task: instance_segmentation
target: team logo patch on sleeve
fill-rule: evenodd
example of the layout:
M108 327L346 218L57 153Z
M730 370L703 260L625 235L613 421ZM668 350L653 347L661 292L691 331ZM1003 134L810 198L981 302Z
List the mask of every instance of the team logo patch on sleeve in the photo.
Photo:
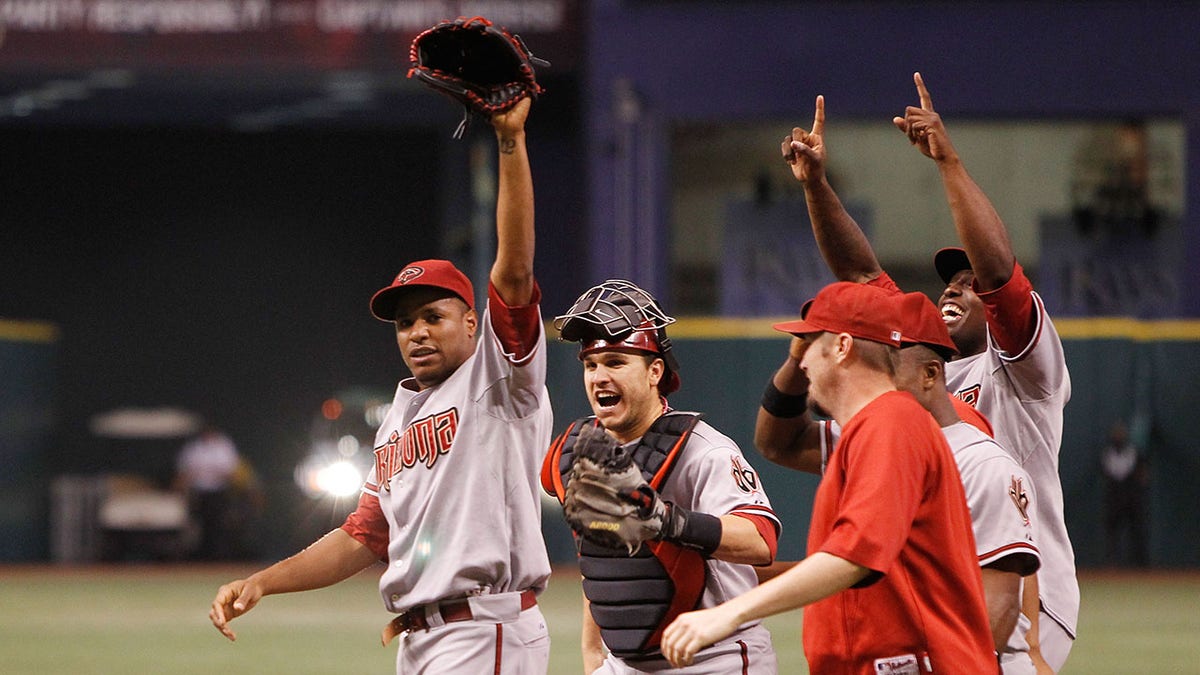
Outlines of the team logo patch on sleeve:
M959 391L954 395L958 398L972 407L978 408L977 407L981 387L980 383Z
M748 494L752 494L758 491L759 485L757 475L753 469L743 462L742 458L736 455L731 455L731 473L739 489Z
M1025 526L1030 526L1030 521L1028 513L1029 498L1023 486L1023 479L1012 475L1009 490L1009 495L1017 509Z

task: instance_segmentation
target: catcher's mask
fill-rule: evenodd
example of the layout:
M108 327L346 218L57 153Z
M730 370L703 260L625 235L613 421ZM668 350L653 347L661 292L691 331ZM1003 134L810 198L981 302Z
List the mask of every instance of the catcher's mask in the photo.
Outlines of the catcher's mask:
M580 343L579 357L604 350L631 351L651 354L662 358L666 367L666 372L659 386L660 393L664 396L680 389L679 365L672 352L672 346L664 327L676 321L663 311L653 296L633 283L624 280L610 279L584 292L567 312L554 318L554 326L560 331L560 340Z

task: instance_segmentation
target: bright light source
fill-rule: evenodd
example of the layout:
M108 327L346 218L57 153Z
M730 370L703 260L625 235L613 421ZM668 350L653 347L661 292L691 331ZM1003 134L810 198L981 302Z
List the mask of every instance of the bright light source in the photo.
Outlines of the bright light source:
M349 462L345 461L338 461L325 466L316 473L316 484L320 490L336 497L347 497L356 494L362 487L363 477L359 469Z

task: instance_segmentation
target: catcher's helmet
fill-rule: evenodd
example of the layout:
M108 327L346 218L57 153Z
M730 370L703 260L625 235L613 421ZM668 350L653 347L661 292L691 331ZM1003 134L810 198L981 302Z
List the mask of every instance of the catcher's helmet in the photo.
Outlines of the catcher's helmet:
M633 283L624 280L610 279L585 291L566 313L555 317L553 324L560 331L560 340L580 343L580 357L601 350L628 350L654 354L663 359L667 371L660 386L660 391L664 396L680 388L679 366L672 352L672 346L664 328L676 321L663 311L654 297Z

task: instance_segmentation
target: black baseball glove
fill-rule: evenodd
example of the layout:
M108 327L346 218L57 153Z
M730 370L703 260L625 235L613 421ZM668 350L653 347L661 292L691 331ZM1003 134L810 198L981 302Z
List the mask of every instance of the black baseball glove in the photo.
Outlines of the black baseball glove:
M549 67L549 62L533 56L520 37L482 17L461 17L453 21L442 22L422 32L413 40L410 50L411 66L407 74L464 105L464 117L453 137L461 138L470 123L471 115L476 114L487 118L510 109L524 97L535 98L545 90L537 83L534 66Z

